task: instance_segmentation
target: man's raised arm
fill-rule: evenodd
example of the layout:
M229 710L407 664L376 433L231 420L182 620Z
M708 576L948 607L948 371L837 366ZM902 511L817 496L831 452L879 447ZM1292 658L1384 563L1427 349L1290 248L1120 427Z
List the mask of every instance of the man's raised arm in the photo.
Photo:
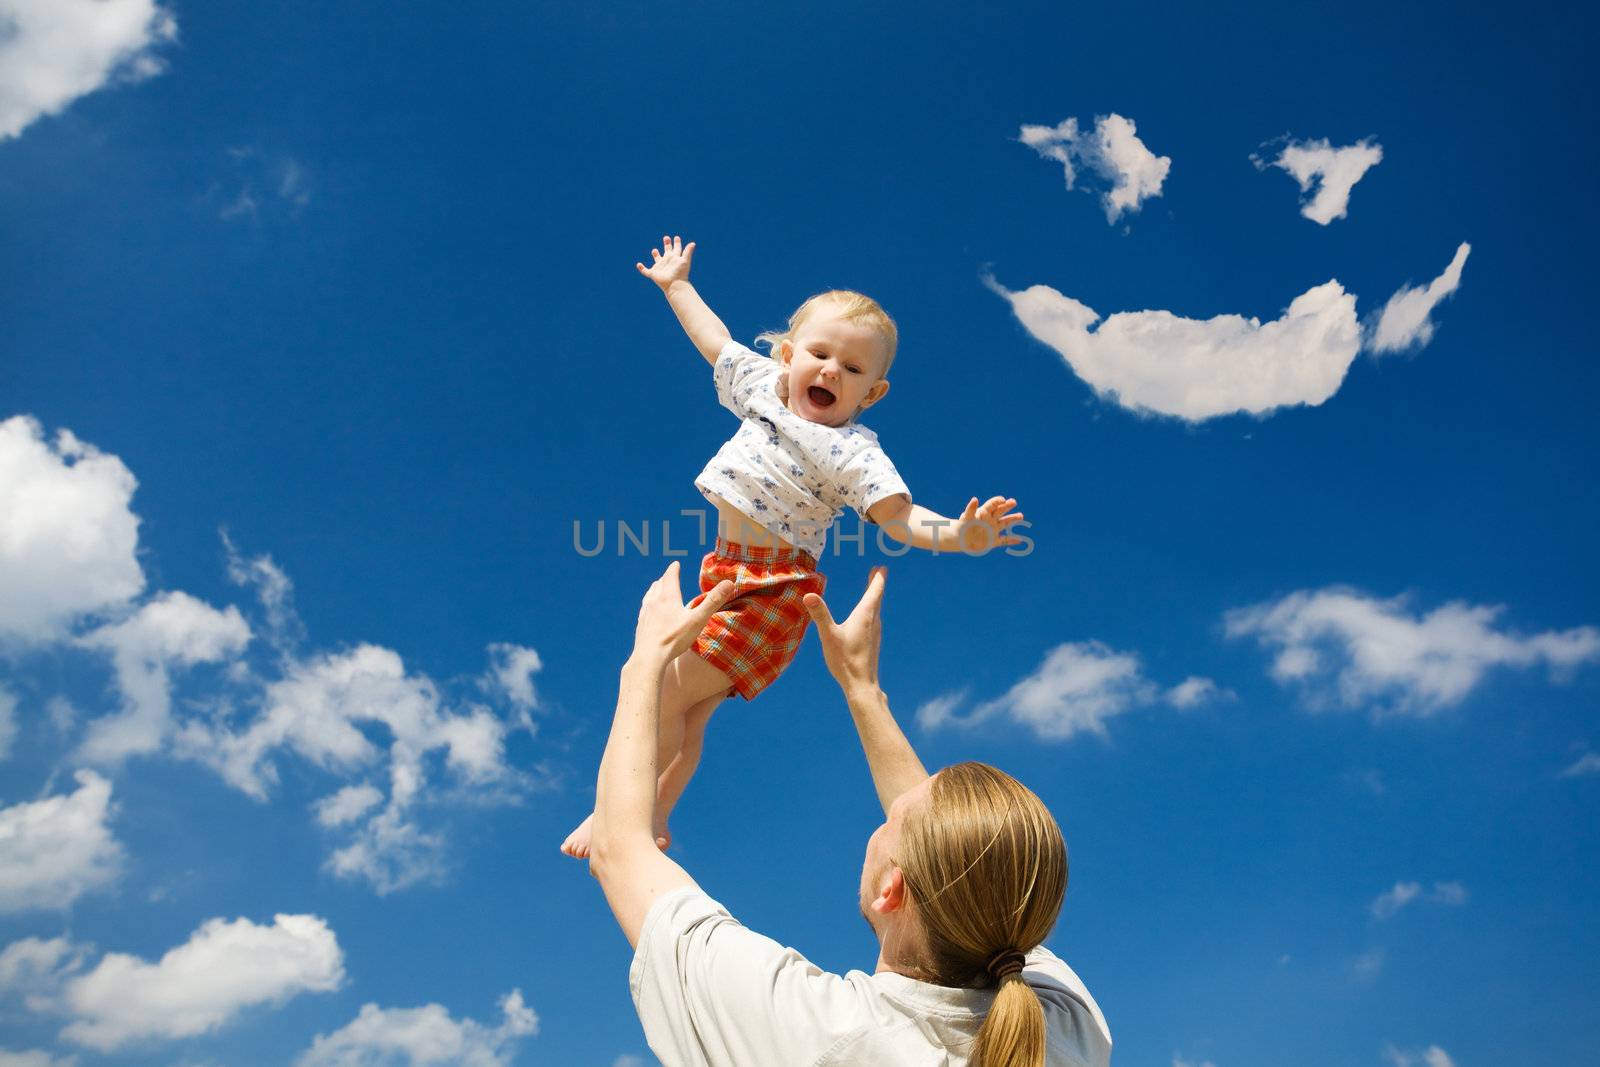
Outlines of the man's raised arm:
M809 593L803 601L817 627L828 669L843 690L868 762L874 785L885 814L896 798L930 776L892 715L886 696L879 685L878 664L882 630L881 607L886 580L886 568L876 567L871 573L865 594L844 622L835 622L822 597Z
M657 781L657 741L661 680L668 664L691 644L711 615L732 597L734 583L724 580L693 608L682 603L678 564L675 560L648 590L641 605L634 648L621 673L617 709L598 775L589 870L599 881L616 918L631 945L635 947L652 903L667 891L696 884L680 866L659 851L652 831Z

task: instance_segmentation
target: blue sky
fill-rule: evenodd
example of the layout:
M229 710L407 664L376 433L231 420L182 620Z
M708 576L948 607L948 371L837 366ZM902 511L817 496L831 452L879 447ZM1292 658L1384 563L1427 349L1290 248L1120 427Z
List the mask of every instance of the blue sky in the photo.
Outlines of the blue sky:
M1032 785L1063 821L1074 874L1053 946L1080 972L1106 1012L1123 1066L1578 1063L1600 1038L1596 799L1600 797L1600 572L1594 564L1593 138L1584 137L1594 19L1561 6L1424 5L1293 8L825 5L763 14L743 5L279 5L0 2L0 530L0 1064L421 1063L395 1034L434 1033L460 1062L624 1066L651 1060L627 998L627 947L584 869L555 848L587 809L638 596L664 560L614 552L616 522L671 521L675 545L695 539L693 474L735 427L660 297L632 268L665 230L697 240L696 286L746 342L822 287L854 286L880 299L902 329L892 395L868 419L921 503L950 513L972 495L1017 496L1036 545L1027 557L891 559L883 685L927 763L988 759ZM755 704L725 704L674 827L679 861L740 918L835 970L871 966L876 950L854 902L862 847L879 816L848 718L810 641L789 673ZM833 605L847 607L881 552L825 560ZM613 532L601 556L574 552L573 523ZM1338 218L1301 213L1354 172ZM131 990L161 991L184 1012L138 1004Z

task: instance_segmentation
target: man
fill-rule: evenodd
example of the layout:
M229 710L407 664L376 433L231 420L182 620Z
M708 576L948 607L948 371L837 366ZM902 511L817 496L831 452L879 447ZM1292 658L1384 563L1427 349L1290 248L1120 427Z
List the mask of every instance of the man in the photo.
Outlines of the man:
M891 714L877 677L885 571L875 568L861 601L845 622L836 624L821 597L807 595L806 608L817 624L827 666L844 691L887 820L868 839L860 892L862 911L881 943L875 972L823 973L802 956L740 925L657 846L652 828L657 776L656 735L662 674L733 592L725 581L693 606L683 604L675 561L643 598L632 655L622 669L616 717L600 768L590 866L636 955L629 978L649 1045L668 1067L872 1064L1101 1067L1109 1063L1111 1039L1103 1015L1076 974L1040 944L1057 919L1067 880L1066 849L1056 822L1035 795L1004 773L980 763L957 764L930 778Z

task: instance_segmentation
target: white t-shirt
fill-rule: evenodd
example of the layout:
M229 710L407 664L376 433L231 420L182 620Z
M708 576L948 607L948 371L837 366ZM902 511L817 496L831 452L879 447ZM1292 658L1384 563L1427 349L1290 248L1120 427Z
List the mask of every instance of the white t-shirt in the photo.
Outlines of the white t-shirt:
M843 976L823 972L800 954L744 927L699 888L687 887L662 895L647 914L630 971L630 988L648 1043L665 1067L966 1067L972 1042L995 995L994 990L958 989L920 982L899 974L852 971ZM1112 1042L1105 1019L1080 979L1067 965L1041 946L1028 954L1023 976L1039 995L1045 1011L1048 1067L1108 1067Z
M819 558L826 543L826 533L834 518L847 506L865 517L868 509L884 498L909 492L872 431L853 422L835 428L812 422L790 412L775 392L781 364L730 339L718 355L713 372L719 402L743 420L738 432L716 452L694 483L703 493L721 498L763 528Z

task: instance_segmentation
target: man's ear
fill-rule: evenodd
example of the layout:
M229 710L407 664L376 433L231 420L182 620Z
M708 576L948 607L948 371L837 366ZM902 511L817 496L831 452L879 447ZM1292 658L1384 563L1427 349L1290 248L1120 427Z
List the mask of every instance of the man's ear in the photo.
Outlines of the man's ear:
M860 410L864 410L881 400L888 392L890 388L890 381L885 378L878 381L871 387L861 403Z
M869 905L873 911L884 916L897 911L906 906L907 894L903 873L899 867L891 866L879 884L878 894Z

